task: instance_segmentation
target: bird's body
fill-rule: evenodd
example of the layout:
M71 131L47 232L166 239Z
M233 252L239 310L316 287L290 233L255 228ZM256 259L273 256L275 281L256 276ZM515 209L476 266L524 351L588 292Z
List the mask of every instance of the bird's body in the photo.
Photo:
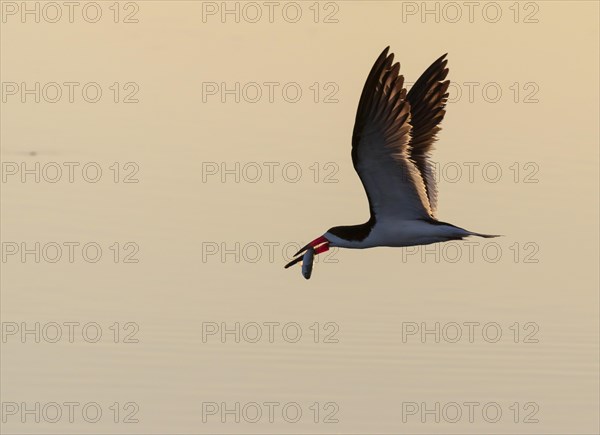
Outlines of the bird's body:
M333 227L322 236L307 244L297 255L312 247L317 255L333 247L361 249L380 246L401 247L421 245L462 239L467 236L496 237L472 232L436 219L437 189L434 169L429 157L444 115L449 81L445 79L448 73L446 55L439 58L425 71L408 92L404 88L404 78L399 73L400 63L393 64L394 54L388 54L389 46L381 54L375 63L366 81L359 102L352 139L352 161L365 189L369 203L370 217L366 223L359 225ZM303 257L298 257L287 264L286 268L300 261Z
M403 247L428 244L462 239L467 236L475 234L461 228L434 220L409 220L400 222L391 220L380 221L369 227L369 231L363 239L352 238L363 230L363 225L343 227L335 227L326 232L324 236L329 242L330 247L335 247L359 249L383 246L390 247Z

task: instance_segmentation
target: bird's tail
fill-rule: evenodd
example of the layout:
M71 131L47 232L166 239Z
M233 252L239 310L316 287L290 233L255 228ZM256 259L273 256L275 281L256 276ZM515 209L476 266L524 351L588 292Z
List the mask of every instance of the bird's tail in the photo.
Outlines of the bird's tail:
M473 236L475 236L485 238L493 238L500 237L503 235L495 235L485 234L473 232L469 232L470 234L468 235Z

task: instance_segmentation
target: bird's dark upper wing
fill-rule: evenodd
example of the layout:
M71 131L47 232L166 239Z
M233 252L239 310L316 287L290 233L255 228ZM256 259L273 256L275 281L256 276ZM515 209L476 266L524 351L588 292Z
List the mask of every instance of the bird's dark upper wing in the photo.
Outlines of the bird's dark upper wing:
M381 54L375 63L367 79L361 95L357 112L352 141L352 157L353 163L366 191L372 216L378 220L393 219L422 219L432 217L425 184L416 165L410 158L411 110L403 84L405 79L399 74L400 64L393 64L393 54L388 54L389 46Z
M424 181L429 202L432 213L436 212L438 195L434 168L429 159L429 155L433 148L434 143L437 139L436 134L440 129L439 124L444 118L448 92L449 80L444 81L448 73L446 53L438 59L423 73L410 90L406 97L411 106L411 122L412 128L410 146L410 158L416 165Z

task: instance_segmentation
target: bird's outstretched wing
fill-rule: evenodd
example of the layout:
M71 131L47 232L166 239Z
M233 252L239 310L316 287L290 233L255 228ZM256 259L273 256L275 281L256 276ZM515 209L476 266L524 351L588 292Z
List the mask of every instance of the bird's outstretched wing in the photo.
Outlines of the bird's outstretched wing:
M400 67L399 63L393 64L394 54L388 54L388 46L376 61L367 79L360 98L352 139L352 158L354 166L367 193L372 219L383 220L391 219L395 220L430 219L433 215L429 203L425 183L417 166L410 158L411 120L411 109L404 86L404 78L399 73Z
M436 134L440 129L439 124L444 118L448 92L449 80L444 81L448 73L446 54L444 54L427 69L413 85L406 97L411 106L411 125L410 158L416 165L424 181L431 212L435 214L437 207L437 187L435 177L435 170L429 159L429 155L437 138Z

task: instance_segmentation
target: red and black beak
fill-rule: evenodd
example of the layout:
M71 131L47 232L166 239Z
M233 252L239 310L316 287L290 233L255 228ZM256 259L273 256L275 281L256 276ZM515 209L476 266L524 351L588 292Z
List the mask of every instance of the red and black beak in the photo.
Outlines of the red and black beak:
M301 261L303 257L301 254L305 252L308 248L312 247L315 251L315 255L325 252L329 250L329 240L324 237L325 236L321 236L306 245L295 254L294 255L295 258L287 264L285 266L286 269L295 264Z

